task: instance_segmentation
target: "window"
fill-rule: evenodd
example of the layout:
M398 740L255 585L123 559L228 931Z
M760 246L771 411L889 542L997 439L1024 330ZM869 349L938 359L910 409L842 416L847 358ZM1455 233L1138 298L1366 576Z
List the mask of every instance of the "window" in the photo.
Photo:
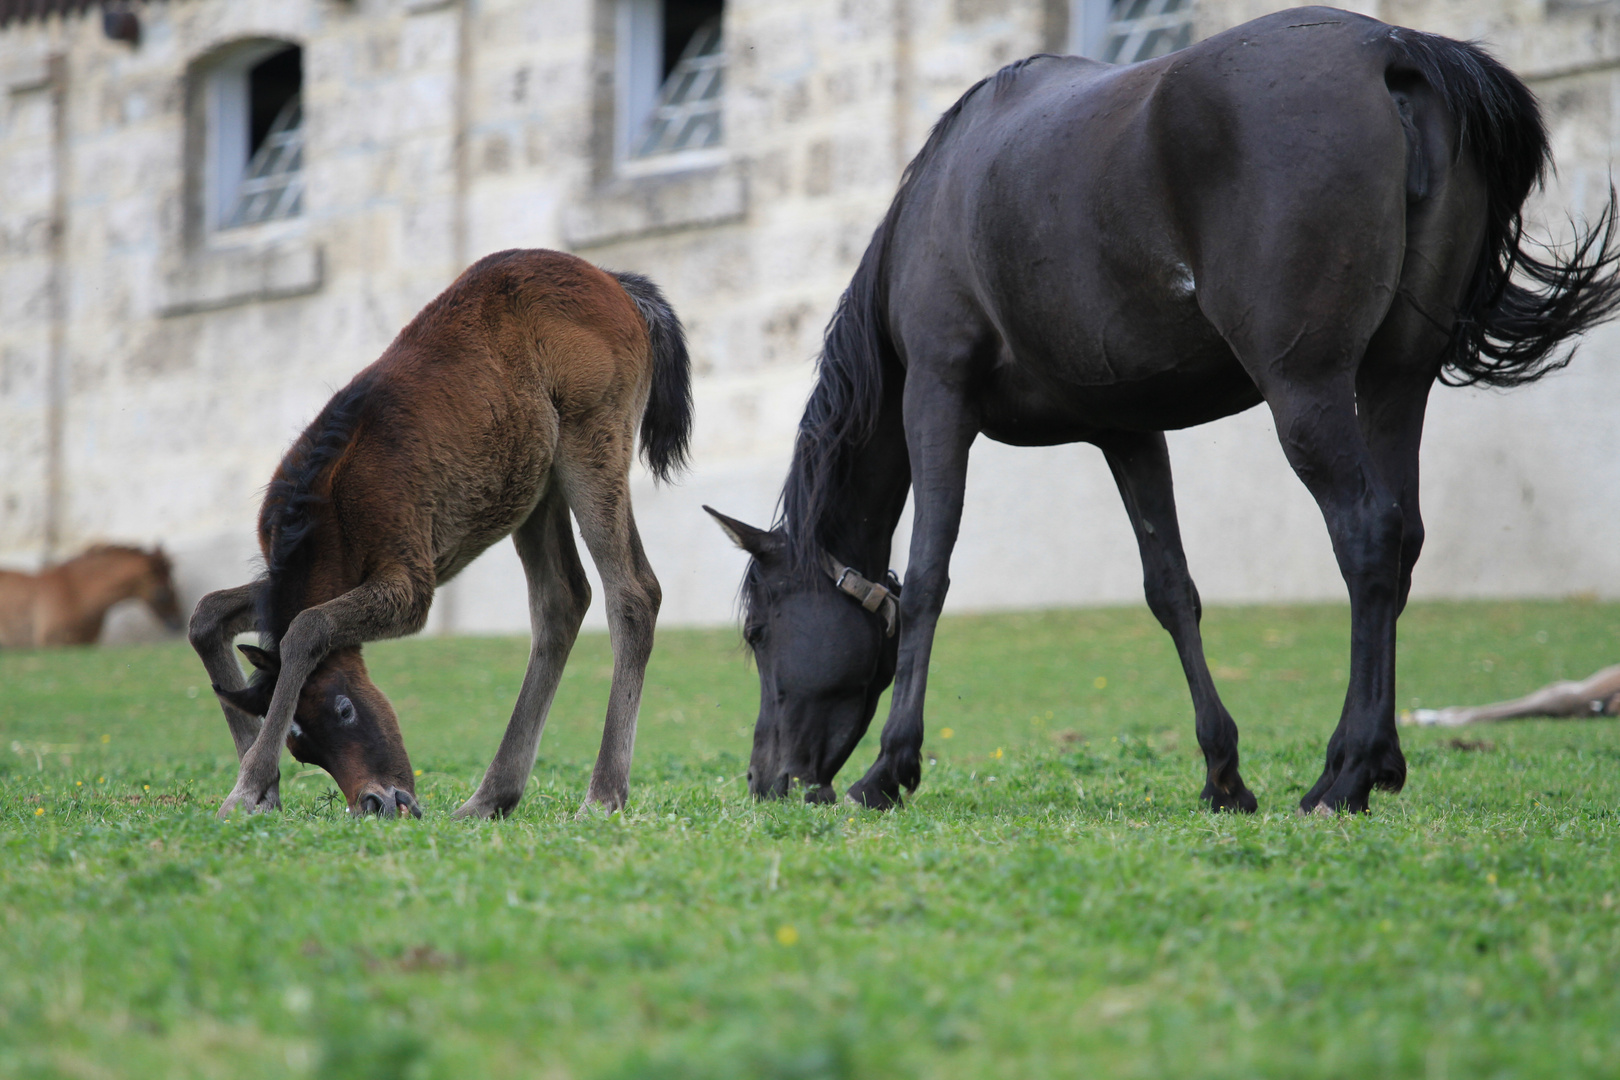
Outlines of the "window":
M618 56L616 158L625 162L656 160L717 147L722 143L722 96L724 77L721 0L618 0L617 16Z
M1164 55L1191 44L1193 25L1193 0L1075 0L1071 20L1071 51L1111 63L1133 63Z
M227 229L297 216L301 213L303 189L302 66L302 49L282 42L256 42L233 50L210 69L207 78L207 148L206 208L209 225L215 229Z

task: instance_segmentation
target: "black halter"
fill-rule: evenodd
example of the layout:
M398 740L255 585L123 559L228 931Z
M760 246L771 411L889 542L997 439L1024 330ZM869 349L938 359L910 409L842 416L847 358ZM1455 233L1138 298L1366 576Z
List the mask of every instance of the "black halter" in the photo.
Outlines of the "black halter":
M881 614L885 624L886 636L892 637L896 634L898 625L898 598L901 591L900 581L892 570L886 572L883 584L873 582L824 551L822 555L822 567L832 580L836 588L855 599L867 611Z

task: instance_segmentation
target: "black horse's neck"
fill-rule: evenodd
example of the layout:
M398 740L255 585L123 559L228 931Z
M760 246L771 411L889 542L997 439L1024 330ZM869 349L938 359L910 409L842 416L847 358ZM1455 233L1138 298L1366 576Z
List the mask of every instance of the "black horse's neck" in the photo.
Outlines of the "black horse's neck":
M910 490L911 476L897 387L886 399L870 439L858 448L845 448L847 457L844 481L835 497L830 499L818 530L824 548L836 559L845 563L872 581L881 581L891 562L893 536Z

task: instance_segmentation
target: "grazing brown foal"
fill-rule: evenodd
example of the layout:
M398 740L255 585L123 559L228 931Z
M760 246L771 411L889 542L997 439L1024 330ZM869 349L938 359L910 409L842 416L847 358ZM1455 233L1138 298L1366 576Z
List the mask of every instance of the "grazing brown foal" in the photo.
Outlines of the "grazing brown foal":
M185 627L172 584L170 561L160 546L149 552L122 545L96 545L70 560L34 574L0 570L0 648L34 648L92 644L99 638L108 609L125 599L141 599L171 632Z
M654 284L634 274L609 274L571 255L542 251L505 251L481 259L418 315L379 358L332 399L284 457L267 491L258 526L267 571L255 582L205 596L192 619L191 638L215 685L240 756L240 775L219 814L279 807L279 753L284 740L296 759L326 769L342 788L352 813L419 813L411 768L392 707L366 675L361 643L417 632L426 620L435 589L499 539L512 534L528 582L533 640L528 668L508 729L482 783L457 816L501 816L517 805L533 766L546 715L591 595L569 525L571 511L602 577L615 664L603 739L584 805L611 811L624 806L641 690L661 594L633 522L628 479L638 421L644 458L661 481L684 466L691 416L689 365L681 324ZM258 671L248 686L229 650L232 636L252 628L260 632L262 648L241 647Z

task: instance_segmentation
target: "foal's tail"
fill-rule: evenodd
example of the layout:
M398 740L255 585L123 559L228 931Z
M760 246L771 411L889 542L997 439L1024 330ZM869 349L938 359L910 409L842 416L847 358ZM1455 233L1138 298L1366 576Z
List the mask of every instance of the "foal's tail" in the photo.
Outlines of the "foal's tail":
M1574 240L1565 248L1524 240L1522 207L1532 188L1543 180L1550 161L1550 148L1536 98L1526 85L1477 45L1403 29L1390 32L1397 58L1390 75L1413 69L1440 96L1461 132L1460 152L1471 152L1483 173L1489 194L1484 248L1460 314L1441 379L1451 385L1517 386L1566 366L1572 353L1554 354L1562 343L1613 316L1620 307L1620 252L1616 243L1616 196L1611 184L1609 205L1589 228L1577 228Z
M647 326L652 362L652 383L640 430L642 456L658 481L667 482L687 467L693 407L690 379L690 363L682 324L658 287L646 277L628 272L612 272L614 276L634 301Z

